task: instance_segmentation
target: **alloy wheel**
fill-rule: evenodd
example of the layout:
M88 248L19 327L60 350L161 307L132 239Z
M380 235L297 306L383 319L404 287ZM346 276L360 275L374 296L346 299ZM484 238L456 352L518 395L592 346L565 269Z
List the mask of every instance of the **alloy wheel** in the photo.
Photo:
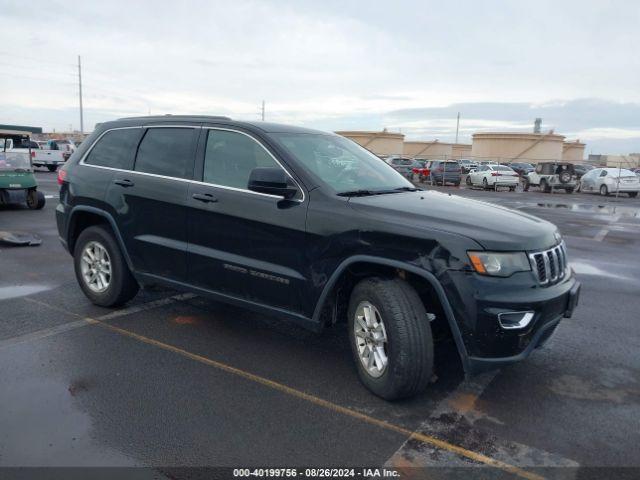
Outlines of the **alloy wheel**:
M96 241L92 241L87 243L82 252L80 262L82 277L85 283L90 290L96 293L101 293L107 290L111 282L112 275L111 266L111 261L108 253L105 247L100 243Z
M358 356L366 372L372 377L377 378L383 375L388 366L388 340L383 320L379 311L371 302L363 301L358 306L355 313L354 330L354 335L356 346Z

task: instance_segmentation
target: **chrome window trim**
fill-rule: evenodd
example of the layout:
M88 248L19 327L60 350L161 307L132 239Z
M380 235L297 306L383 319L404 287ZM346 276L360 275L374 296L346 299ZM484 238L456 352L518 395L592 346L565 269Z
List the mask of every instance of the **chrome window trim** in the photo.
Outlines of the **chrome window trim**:
M148 126L136 126L116 127L106 130L97 138L83 155L78 164L79 165L88 167L153 177L184 182L245 193L276 199L283 200L281 196L252 191L251 190L205 182L192 179L187 179L125 169L89 164L84 161L103 136L112 131L116 130L154 128L184 128L203 129L224 130L242 134L247 136L260 145L285 172L290 177L302 194L302 199L291 200L299 203L303 203L306 197L304 190L284 166L268 151L264 145L252 136L244 132L229 128L223 128L195 125L150 125Z

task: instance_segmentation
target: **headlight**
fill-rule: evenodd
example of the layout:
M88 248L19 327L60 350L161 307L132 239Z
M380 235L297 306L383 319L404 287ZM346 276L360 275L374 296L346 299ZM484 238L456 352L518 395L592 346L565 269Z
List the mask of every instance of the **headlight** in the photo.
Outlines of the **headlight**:
M476 272L484 275L504 277L508 277L517 272L530 271L531 267L528 258L524 252L501 253L499 252L468 252L468 255Z

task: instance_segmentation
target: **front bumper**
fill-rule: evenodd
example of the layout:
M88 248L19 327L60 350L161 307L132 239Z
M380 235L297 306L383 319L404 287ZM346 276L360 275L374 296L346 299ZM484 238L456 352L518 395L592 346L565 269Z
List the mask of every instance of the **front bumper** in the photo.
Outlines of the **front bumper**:
M468 373L476 373L510 364L524 359L535 349L543 345L553 333L563 318L570 318L579 300L580 284L570 272L560 283L547 287L537 285L531 272L522 272L509 278L487 277L468 272L451 272L448 276L449 280L445 286L466 351L465 368ZM520 329L505 329L500 324L498 316L507 312L534 312L533 320L525 327Z

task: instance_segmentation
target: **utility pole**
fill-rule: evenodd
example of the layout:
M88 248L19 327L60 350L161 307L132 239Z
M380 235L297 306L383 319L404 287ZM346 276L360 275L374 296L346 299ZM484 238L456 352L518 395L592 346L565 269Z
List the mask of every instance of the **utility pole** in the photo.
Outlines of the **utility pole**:
M455 137L455 141L456 145L458 143L459 129L460 116L460 112L458 112L457 116L456 133Z
M261 112L261 120L264 121L265 119L265 102L263 99L262 103Z
M82 90L82 86L81 63L81 58L79 54L78 57L78 72L79 94L79 98L80 120L80 133L82 134L84 133L83 122L83 111Z

